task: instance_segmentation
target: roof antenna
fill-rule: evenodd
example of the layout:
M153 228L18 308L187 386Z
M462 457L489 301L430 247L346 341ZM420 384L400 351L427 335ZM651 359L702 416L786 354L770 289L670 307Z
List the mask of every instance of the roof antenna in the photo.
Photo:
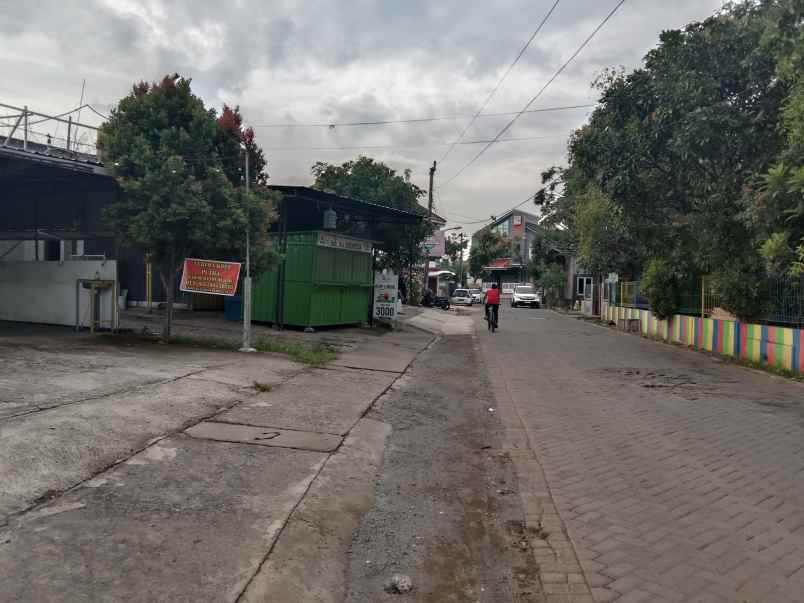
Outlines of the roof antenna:
M85 77L82 81L82 86L80 99L79 104L77 119L76 121L80 123L81 110L83 109L85 90L86 81ZM78 152L78 135L75 138L75 151Z

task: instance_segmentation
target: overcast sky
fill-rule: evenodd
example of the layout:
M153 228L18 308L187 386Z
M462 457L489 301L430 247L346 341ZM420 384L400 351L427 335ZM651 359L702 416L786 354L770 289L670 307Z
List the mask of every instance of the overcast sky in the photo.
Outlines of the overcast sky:
M192 78L194 89L209 106L240 105L247 124L253 125L268 157L271 181L276 184L311 184L310 166L317 160L340 162L365 153L399 170L410 168L415 182L426 189L428 165L441 158L459 136L555 0L328 0L0 0L0 102L55 114L76 107L86 78L86 101L107 112L136 80L154 80L173 71ZM565 162L567 134L584 123L591 109L525 114L504 136L523 140L497 143L451 183L437 188L436 211L471 232L481 225L469 224L508 209L538 189L541 170ZM596 96L589 83L603 68L621 65L633 69L657 42L659 33L711 15L721 6L721 0L629 0L532 108L594 103ZM563 0L484 112L520 111L616 4L615 0ZM407 125L268 128L260 125L325 123L422 118L436 116L469 116ZM438 168L435 184L444 183L483 147L475 143L458 145ZM465 135L464 142L492 139L511 117L480 117ZM80 119L97 125L99 118L84 111Z

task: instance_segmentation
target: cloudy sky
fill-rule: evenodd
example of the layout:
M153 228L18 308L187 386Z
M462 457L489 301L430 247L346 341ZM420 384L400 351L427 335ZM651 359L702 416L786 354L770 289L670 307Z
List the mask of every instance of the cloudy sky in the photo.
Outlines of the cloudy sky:
M399 170L411 168L415 182L426 189L428 166L438 159L436 211L470 231L480 227L474 223L517 204L539 188L539 174L544 168L565 162L567 134L587 120L590 108L524 114L503 137L518 139L495 144L457 178L446 184L484 145L475 142L493 138L512 116L479 117L443 162L445 156L555 0L228 0L0 0L0 102L57 114L79 105L82 82L86 78L86 101L104 113L139 80L153 80L173 71L193 78L194 89L209 106L240 105L248 125L253 125L268 157L271 179L274 184L310 184L310 166L317 160L340 162L365 153ZM597 98L589 83L603 68L620 65L635 68L663 31L706 18L719 8L722 0L628 0L587 47L549 87L531 108L545 108L594 103ZM520 111L611 10L618 0L563 0L483 112L503 113ZM447 117L441 120L377 126L305 126L424 118ZM96 125L101 118L83 111L81 120Z

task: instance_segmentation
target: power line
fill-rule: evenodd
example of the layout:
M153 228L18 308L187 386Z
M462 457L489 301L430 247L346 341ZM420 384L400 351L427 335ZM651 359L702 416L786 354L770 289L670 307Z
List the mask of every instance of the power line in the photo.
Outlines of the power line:
M429 148L454 145L475 145L490 142L490 139L481 140L445 142L421 145L358 145L342 146L320 147L306 147L302 146L294 147L262 147L262 151L330 151L349 150L372 149L406 149ZM543 136L525 137L507 138L498 140L497 142L511 142L528 141L544 139L550 139L565 138L565 136Z
M504 215L509 212L514 210L534 200L534 194L531 194L521 202L509 208L498 214L499 215ZM489 218L475 220L474 218L470 218L476 221L466 222L460 222L464 225L472 225L484 223L491 221L491 216L487 217ZM452 214L454 215L461 216L458 214Z
M546 90L553 82L580 53L613 16L625 2L627 0L620 0L617 4L602 21L583 42L563 65L558 69L539 91L536 95L531 98L521 111L517 113L495 137L494 139L485 146L467 163L441 186L446 186L456 179L494 144L499 140L501 136L507 132L511 127Z
M251 125L252 128L323 128L370 126L378 126L422 123L479 117L483 118L508 116L517 114L520 112L498 112L475 115L477 116L459 114L451 115L393 120L363 121L353 122L334 122L326 123L322 122L310 123L278 123L256 124ZM535 113L570 110L595 107L595 104L578 104L562 106L550 107L529 110L524 113Z
M478 117L486 107L517 63L555 10L561 0L556 0L550 9L531 36L524 45L519 52L483 103L474 115L468 125L464 128L457 141L461 141L466 133L476 121ZM447 158L454 148L456 144L452 144L438 162L441 163Z
M107 120L111 118L109 116L102 113L89 104L86 104L85 107L88 108L94 113L98 116L102 118Z

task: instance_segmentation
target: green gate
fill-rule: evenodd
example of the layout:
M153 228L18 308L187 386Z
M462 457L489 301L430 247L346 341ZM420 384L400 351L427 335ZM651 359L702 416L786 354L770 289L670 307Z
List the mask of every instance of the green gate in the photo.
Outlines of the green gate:
M280 269L261 274L257 278L252 291L252 319L256 321L277 323L278 287L282 287L282 324L303 327L319 327L362 323L368 319L373 281L373 257L370 241L315 231L288 233L282 283L279 282ZM272 237L274 244L279 241Z

